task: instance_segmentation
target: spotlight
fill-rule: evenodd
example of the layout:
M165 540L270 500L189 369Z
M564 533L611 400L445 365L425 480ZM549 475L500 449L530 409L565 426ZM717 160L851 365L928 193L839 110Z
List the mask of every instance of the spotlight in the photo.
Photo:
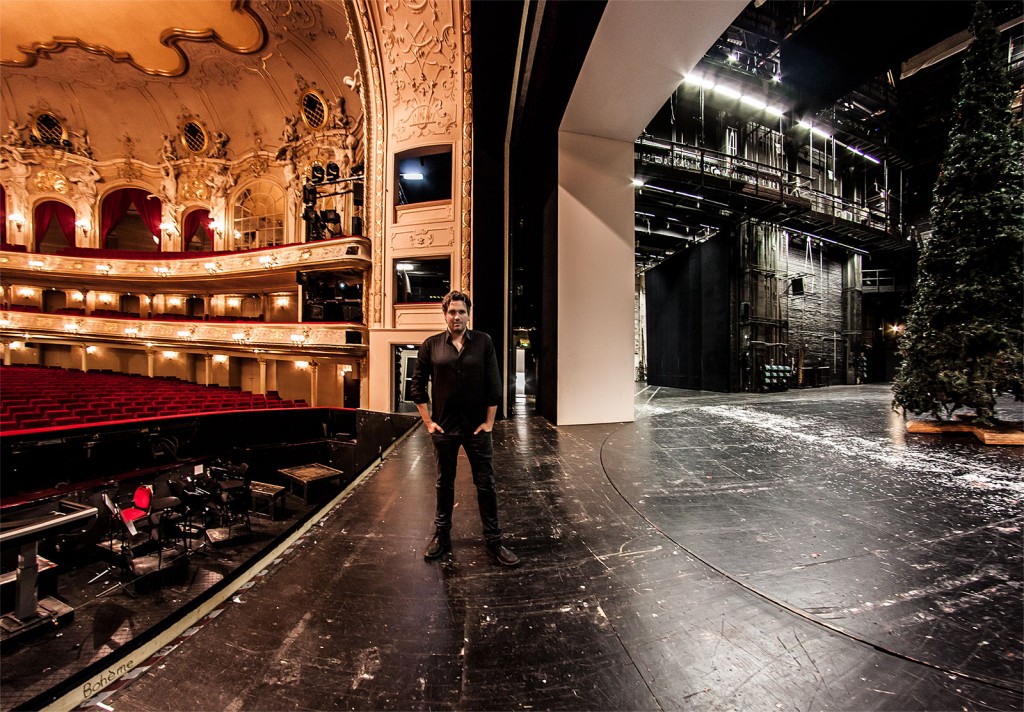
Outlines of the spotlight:
M322 183L325 179L325 171L323 166L319 164L314 164L311 168L311 179L314 184Z
M340 175L340 170L338 165L334 162L328 162L326 169L326 179L329 181L335 181L339 179Z
M303 185L302 193L304 205L312 206L316 204L318 197L316 186L308 182Z

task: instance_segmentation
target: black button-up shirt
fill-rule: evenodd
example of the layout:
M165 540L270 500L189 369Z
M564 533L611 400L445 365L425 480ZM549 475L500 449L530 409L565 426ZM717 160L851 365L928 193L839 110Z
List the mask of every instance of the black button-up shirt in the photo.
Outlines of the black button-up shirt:
M500 405L501 388L495 351L491 338L485 332L466 330L461 352L456 349L448 331L427 338L420 347L410 386L413 403L424 404L432 401L427 389L428 381L433 380L432 398L433 402L431 417L446 433L469 435L486 421L488 407Z

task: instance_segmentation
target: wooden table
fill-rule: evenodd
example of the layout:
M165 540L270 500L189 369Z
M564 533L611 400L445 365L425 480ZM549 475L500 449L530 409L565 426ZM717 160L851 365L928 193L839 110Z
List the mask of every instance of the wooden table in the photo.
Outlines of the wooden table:
M308 495L309 485L322 480L340 479L344 473L333 468L317 463L279 469L280 473L286 476L291 481L302 486L304 504L309 505Z
M272 520L276 520L279 509L284 509L284 497L286 487L252 480L251 484L252 506L252 513L268 516Z

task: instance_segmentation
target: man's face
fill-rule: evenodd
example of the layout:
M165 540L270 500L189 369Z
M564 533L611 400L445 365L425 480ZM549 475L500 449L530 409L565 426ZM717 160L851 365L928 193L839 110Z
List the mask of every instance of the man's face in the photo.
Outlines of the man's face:
M464 301L458 300L452 300L449 305L445 313L446 324L450 333L456 336L459 336L466 332L469 315L469 312Z

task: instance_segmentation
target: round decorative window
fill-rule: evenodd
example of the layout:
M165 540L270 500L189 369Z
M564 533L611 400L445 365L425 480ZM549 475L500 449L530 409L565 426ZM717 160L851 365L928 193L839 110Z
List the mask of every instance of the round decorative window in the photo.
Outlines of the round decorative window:
M32 134L41 143L46 144L60 146L67 137L67 132L60 119L53 114L48 112L43 112L34 119L32 127Z
M199 121L192 120L185 123L181 130L181 141L187 151L193 154L203 154L207 149L209 141L206 129Z
M300 101L301 115L304 122L311 130L318 130L324 128L328 120L328 111L326 102L322 96L316 90L308 90L302 96Z

